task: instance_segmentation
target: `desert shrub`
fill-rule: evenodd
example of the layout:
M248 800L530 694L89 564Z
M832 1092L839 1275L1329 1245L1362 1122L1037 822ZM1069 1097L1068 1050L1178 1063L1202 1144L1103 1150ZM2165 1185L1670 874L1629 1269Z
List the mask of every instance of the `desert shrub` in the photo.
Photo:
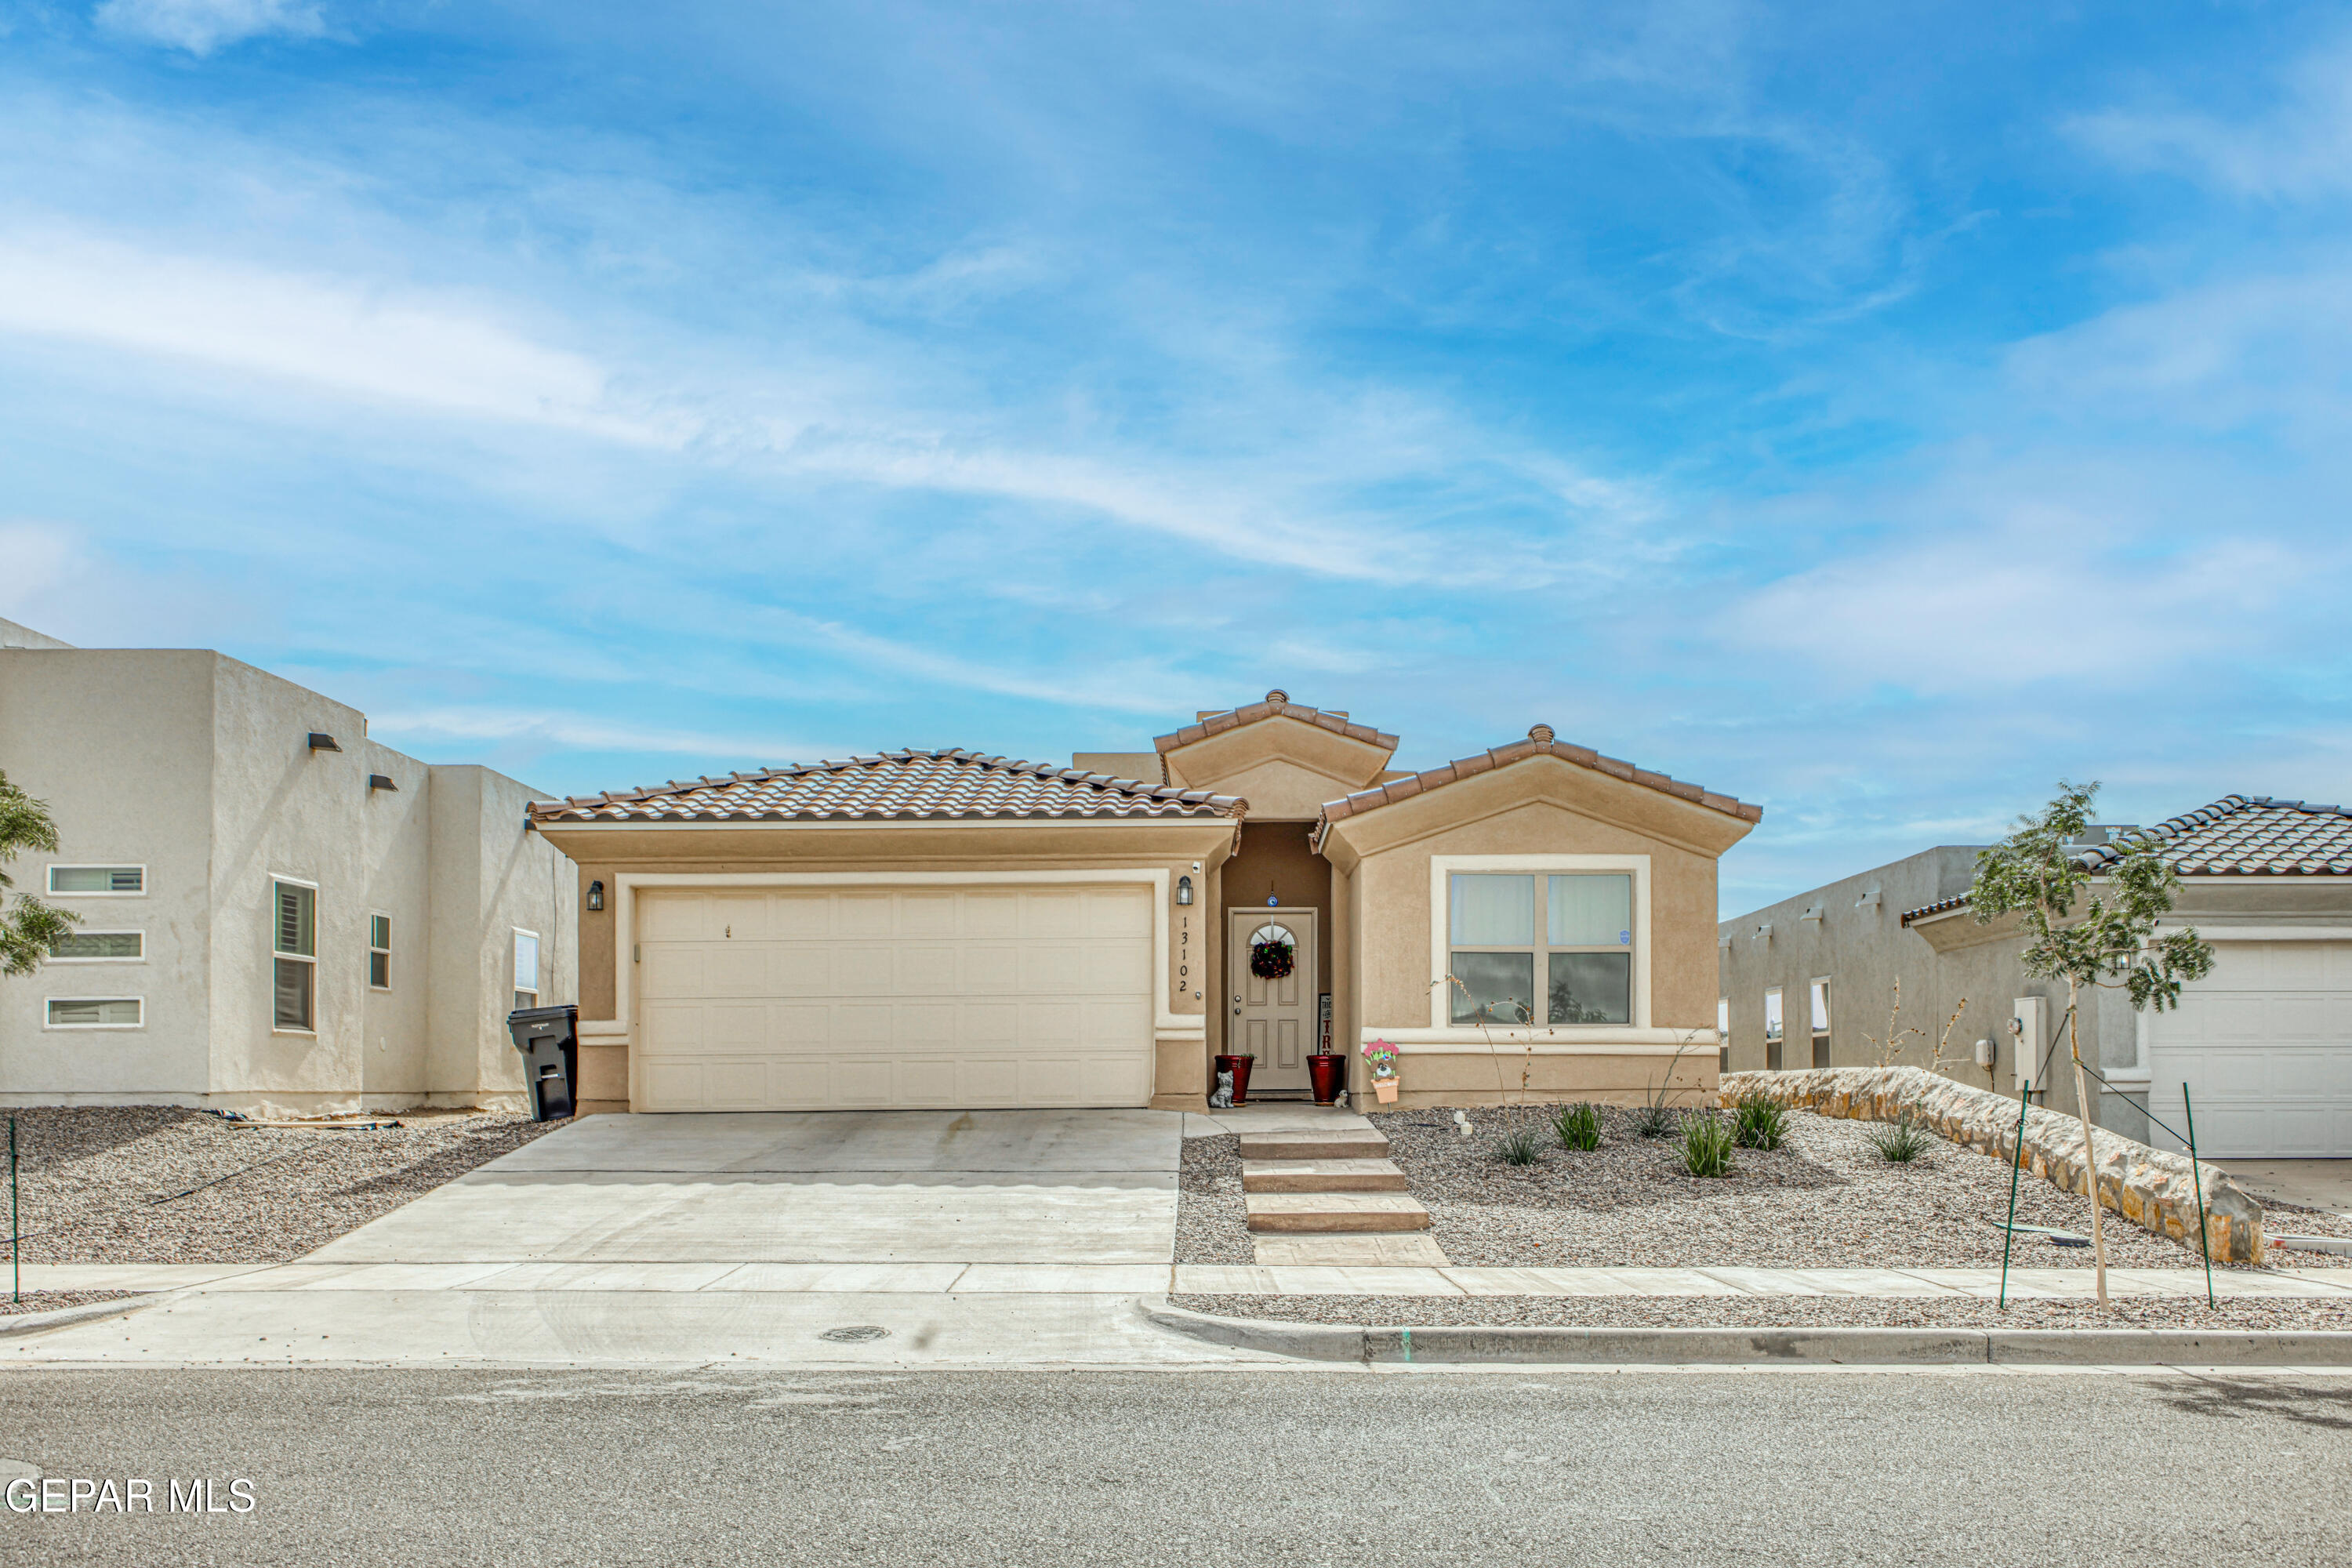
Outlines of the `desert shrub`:
M1602 1119L1598 1106L1588 1102L1564 1106L1555 1111L1551 1124L1559 1143L1564 1149L1578 1152L1589 1152L1598 1148L1601 1141Z
M1701 1112L1685 1119L1683 1125L1683 1159L1686 1171L1695 1177L1724 1177L1732 1172L1733 1129L1717 1117Z
M1660 1100L1654 1100L1633 1111L1635 1131L1643 1139L1656 1139L1672 1135L1680 1124L1680 1118L1675 1110Z
M1502 1133L1495 1146L1496 1156L1506 1163L1519 1166L1534 1165L1540 1157L1540 1142L1533 1130L1515 1128Z
M1787 1113L1785 1107L1767 1096L1752 1093L1739 1099L1733 1107L1732 1134L1735 1142L1740 1147L1767 1151L1779 1149L1786 1139Z
M1927 1151L1930 1136L1916 1125L1907 1114L1897 1122L1875 1125L1868 1134L1871 1142L1885 1160L1890 1163L1911 1163Z

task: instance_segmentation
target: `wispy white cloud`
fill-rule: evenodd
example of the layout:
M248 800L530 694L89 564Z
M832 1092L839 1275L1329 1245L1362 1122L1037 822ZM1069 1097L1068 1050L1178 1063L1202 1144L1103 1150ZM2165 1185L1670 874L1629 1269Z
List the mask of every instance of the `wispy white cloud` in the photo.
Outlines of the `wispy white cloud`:
M864 748L840 744L829 746L755 732L711 732L630 724L604 715L559 710L451 705L393 710L371 715L370 734L391 744L458 740L530 747L632 753L648 756L736 758L735 767L749 768L848 753Z
M2336 38L2305 55L2285 70L2278 91L2265 95L2267 111L2233 118L2194 108L2110 109L2074 118L2066 128L2084 143L2125 168L2175 173L2242 197L2283 201L2352 192L2352 39Z
M109 31L205 56L225 46L262 36L319 37L326 31L319 0L104 0L94 15L99 25Z

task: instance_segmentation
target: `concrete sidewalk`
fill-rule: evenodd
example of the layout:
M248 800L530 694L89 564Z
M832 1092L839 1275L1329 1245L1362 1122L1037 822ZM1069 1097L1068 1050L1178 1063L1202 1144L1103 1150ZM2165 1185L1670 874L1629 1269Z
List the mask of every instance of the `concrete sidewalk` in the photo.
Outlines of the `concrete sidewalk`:
M593 1262L304 1262L271 1265L184 1266L29 1265L24 1270L26 1289L199 1290L203 1295L317 1292L504 1294L520 1292L762 1295L1112 1296L1233 1294L1413 1296L1994 1298L2000 1290L2000 1271L1988 1268L1894 1269L1364 1268L1137 1264ZM2234 1299L2352 1300L2352 1269L2215 1270L2214 1293ZM2202 1269L2115 1268L2107 1273L2112 1295L2201 1297L2207 1285ZM2081 1299L2094 1294L2094 1273L2089 1268L2015 1268L2008 1276L2008 1294L2017 1299Z

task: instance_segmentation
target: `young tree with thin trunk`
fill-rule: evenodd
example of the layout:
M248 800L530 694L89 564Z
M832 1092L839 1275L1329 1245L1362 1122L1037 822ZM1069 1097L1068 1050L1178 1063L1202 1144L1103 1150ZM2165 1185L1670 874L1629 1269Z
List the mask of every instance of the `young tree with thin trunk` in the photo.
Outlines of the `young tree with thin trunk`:
M2184 982L2203 977L2213 968L2213 952L2191 928L2158 933L2158 921L2170 910L2179 885L2169 860L2148 843L2123 845L2121 858L2099 870L2100 888L2084 862L2084 838L2097 783L2079 787L2061 780L2059 796L2039 814L2021 817L2010 837L1980 853L1969 900L1974 919L1982 925L2015 912L2028 939L2021 959L2029 975L2065 980L2068 994L2067 1028L2092 1204L2097 1298L2107 1304L2106 1268L2093 1131L2079 1040L2080 1006L2085 991L2114 988L2128 992L2134 1010L2175 1008ZM2075 906L2088 889L2092 895L2078 913Z
M56 942L69 933L78 915L50 906L29 895L9 896L14 883L5 871L0 871L0 973L13 977L30 973L47 956ZM59 844L45 803L32 798L0 773L0 867L29 849L55 853Z

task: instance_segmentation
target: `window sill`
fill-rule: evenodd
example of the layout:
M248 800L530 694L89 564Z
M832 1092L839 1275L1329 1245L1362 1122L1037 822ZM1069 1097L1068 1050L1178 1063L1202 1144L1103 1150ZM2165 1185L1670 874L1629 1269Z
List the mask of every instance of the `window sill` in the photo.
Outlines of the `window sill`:
M132 1025L66 1025L46 1024L42 1026L43 1032L142 1032L145 1026L143 1023Z
M316 1038L318 1032L314 1029L294 1028L290 1027L273 1026L270 1032L272 1036L282 1036Z

